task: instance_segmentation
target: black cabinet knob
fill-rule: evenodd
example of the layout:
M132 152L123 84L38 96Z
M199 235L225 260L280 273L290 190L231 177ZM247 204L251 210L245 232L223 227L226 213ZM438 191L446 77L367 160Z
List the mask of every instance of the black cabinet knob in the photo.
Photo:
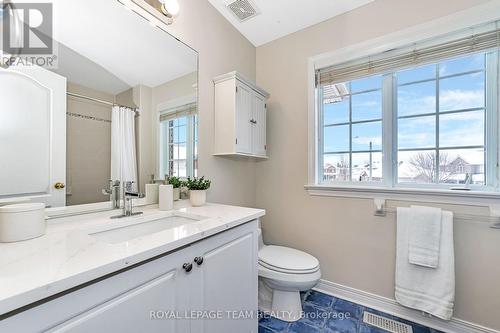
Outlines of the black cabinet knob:
M199 266L203 264L204 258L202 257L195 257L194 260L195 263Z
M182 266L185 271L189 273L192 270L193 266L191 263L184 263L183 266Z

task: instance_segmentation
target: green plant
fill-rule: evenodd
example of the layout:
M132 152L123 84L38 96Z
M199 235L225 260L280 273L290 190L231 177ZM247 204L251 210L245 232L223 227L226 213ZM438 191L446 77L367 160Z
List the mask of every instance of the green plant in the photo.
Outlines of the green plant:
M189 190L207 190L211 185L211 181L203 177L199 178L194 177L196 178L190 179L192 178L188 177L186 184Z
M177 177L173 176L168 178L168 183L169 185L173 185L173 188L180 188L183 184L183 182Z

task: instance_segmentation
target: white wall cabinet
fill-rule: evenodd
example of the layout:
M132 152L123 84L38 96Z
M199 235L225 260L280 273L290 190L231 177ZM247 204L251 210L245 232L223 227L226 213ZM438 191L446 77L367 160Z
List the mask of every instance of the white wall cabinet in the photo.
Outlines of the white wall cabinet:
M256 316L234 320L235 316L246 311L257 313L257 254L258 250L257 237L258 221L254 221L211 237L172 253L116 274L6 318L0 321L0 332L110 332L133 333L137 332L186 333L258 333L258 325ZM206 318L207 314L216 314L223 317L212 319Z
M231 155L238 155L262 158L267 158L266 125L267 108L266 101L270 95L237 72L232 72L220 76L214 79L215 89L215 150L214 155L218 156Z

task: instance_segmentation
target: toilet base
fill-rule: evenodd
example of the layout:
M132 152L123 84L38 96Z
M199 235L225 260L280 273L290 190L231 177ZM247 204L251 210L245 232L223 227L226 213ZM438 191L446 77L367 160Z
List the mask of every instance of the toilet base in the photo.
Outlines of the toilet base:
M259 282L259 310L270 316L274 317L283 321L292 322L299 320L301 318L302 308L300 294L298 291L283 291L270 288L260 277Z
M299 320L301 317L302 309L300 295L299 291L289 291L273 290L272 303L272 312L278 319L289 322L293 322Z

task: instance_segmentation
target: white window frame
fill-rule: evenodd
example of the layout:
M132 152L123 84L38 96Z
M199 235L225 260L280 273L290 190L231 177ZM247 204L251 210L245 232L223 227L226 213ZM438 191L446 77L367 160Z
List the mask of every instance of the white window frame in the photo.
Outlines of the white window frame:
M385 141L383 140L384 134L384 120L386 116L387 108L383 106L384 98L384 86L387 79L386 75L380 75L382 78L381 87L379 88L366 90L348 94L350 106L349 107L349 121L340 124L326 125L327 126L336 126L349 125L349 139L350 151L343 152L349 156L350 165L349 176L351 180L347 181L334 181L325 184L362 185L376 186L387 185L386 175L383 174L383 182L369 181L365 181L361 182L352 180L352 159L353 153L367 153L367 151L352 151L352 131L353 125L380 121L382 126L382 138L381 149L374 152L375 153L382 152L383 160L383 172L385 173L384 145ZM372 92L379 90L381 91L382 105L381 119L373 119L357 121L352 121L352 96L354 95ZM318 133L318 146L317 169L318 177L317 182L324 184L319 179L322 173L324 163L323 159L325 154L322 148L324 141L324 123L323 125L324 104L320 102L324 91L321 87L315 90L317 95L316 99L317 101L316 109L318 120L318 125L317 129Z
M495 128L498 123L497 114L498 107L496 98L488 98L491 96L499 96L494 87L499 88L496 81L500 72L497 65L500 58L500 52L489 52L485 51L486 58L485 59L485 79L487 80L485 88L485 96L487 96L484 107L485 111L485 129L484 138L485 158L484 163L486 184L482 185L477 185L471 184L470 188L477 191L492 192L498 191L498 168L494 166L498 160L498 132ZM398 188L417 188L440 189L447 190L458 185L428 183L430 184L410 184L398 182L398 172L397 159L394 159L391 167L392 175L392 186ZM397 156L398 152L398 144L397 140L398 132L397 123L398 119L398 115L392 115L394 118L392 124L393 137L392 142L393 143L392 152L393 156ZM439 77L436 77L436 108L438 108L439 98ZM437 111L439 115L471 111L474 110L457 110L442 113ZM397 98L396 85L394 85L393 95L393 103L397 103ZM431 149L445 150L438 147L439 139L436 137L436 146ZM460 73L445 77L447 78L463 75L465 73ZM439 122L436 125L436 135L439 136ZM462 149L458 145L455 149ZM394 106L393 110L398 109ZM422 116L417 114L415 117ZM416 147L415 150L420 150Z
M384 150L383 158L384 170L384 182L380 184L353 183L321 184L319 177L320 156L319 141L319 126L322 122L317 111L318 99L315 78L316 70L357 59L432 38L438 37L461 30L465 27L478 25L494 21L499 19L500 4L487 3L414 27L328 53L309 58L308 65L308 126L309 130L308 141L308 183L305 187L311 195L368 198L381 198L400 200L411 199L415 201L428 201L448 203L477 204L492 203L499 204L500 194L497 190L498 182L498 128L499 122L495 111L493 121L487 121L487 137L493 138L494 144L487 142L487 161L497 161L497 169L486 168L487 178L496 180L495 187L481 190L461 191L456 191L449 189L449 184L442 187L436 185L412 187L397 183L394 178L398 173L393 171L397 164L393 157L397 156L397 130L396 117L391 114L393 108L383 104L383 148L391 147L390 151ZM496 105L499 93L488 95L486 108L490 111L492 102ZM394 92L391 100L394 104ZM491 146L496 146L493 152Z
M162 171L163 167L162 155L164 151L164 141L162 137L162 126L160 119L163 116L171 114L175 115L178 109L197 102L196 95L189 95L158 105L157 128L157 154L158 158L157 165L157 178L162 179L165 175L160 174ZM195 116L199 116L197 111L196 113L192 114L187 117L187 122L186 126L187 130L186 137L186 177L195 177L194 159L195 148L196 150L194 137L195 131ZM170 161L167 159L166 164L168 165ZM179 117L185 117L188 115L181 115ZM171 117L174 119L178 117ZM168 120L164 121L168 123Z

